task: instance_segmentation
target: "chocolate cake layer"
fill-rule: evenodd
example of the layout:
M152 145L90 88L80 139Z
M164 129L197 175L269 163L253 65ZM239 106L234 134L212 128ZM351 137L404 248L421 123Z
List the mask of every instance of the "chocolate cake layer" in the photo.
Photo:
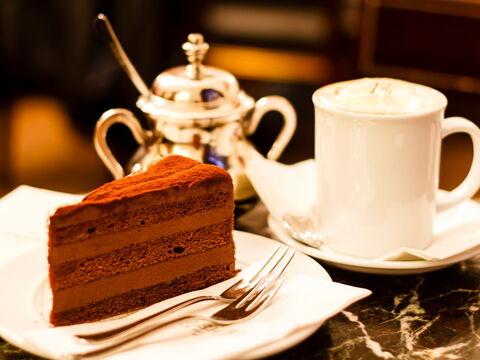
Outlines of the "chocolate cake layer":
M181 217L140 229L126 230L122 232L120 237L118 233L109 233L80 242L76 242L64 244L53 247L49 255L49 263L52 265L58 265L64 262L76 260L101 254L128 246L133 243L140 243L157 239L161 237L174 234L180 230L189 231L197 229L203 226L209 226L213 224L221 223L227 219L232 219L232 215L233 209L224 208L226 209L216 209L203 213L195 214L188 217Z
M225 266L232 263L234 252L234 245L231 243L225 246L187 257L183 257L160 263L128 273L124 273L113 277L100 279L88 283L59 290L54 290L53 307L53 312L58 312L82 306L127 292L131 289L147 287L164 282L169 282L182 275L197 272L206 267L219 266Z
M67 262L51 267L52 277L51 285L54 290L61 289L93 281L101 278L108 277L150 266L158 263L207 251L214 248L226 246L231 240L232 220L231 218L223 222L203 227L192 231L178 232L174 234L157 238L146 242L134 243L122 248L95 256Z
M55 246L68 243L87 240L101 235L127 230L138 229L155 224L161 223L173 218L178 218L207 211L213 209L220 209L224 208L232 203L230 194L226 192L218 192L174 202L164 203L159 203L157 199L155 205L139 209L133 209L129 208L121 214L121 221L112 215L68 226L60 226L52 224L52 230L55 234L51 240L51 246Z
M143 288L134 288L125 293L121 294L77 308L51 314L51 322L60 325L67 325L96 320L143 308L158 302L187 292L196 290L207 287L234 276L236 272L233 264L219 265L204 268L194 273L187 274L168 282L164 282L156 285Z

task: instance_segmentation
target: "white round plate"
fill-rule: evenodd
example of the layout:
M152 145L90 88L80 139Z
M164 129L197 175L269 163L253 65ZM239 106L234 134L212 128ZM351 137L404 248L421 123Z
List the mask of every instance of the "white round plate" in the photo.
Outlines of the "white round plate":
M50 298L47 283L48 269L45 256L44 248L40 247L15 259L0 269L0 336L9 342L31 353L48 358L62 358L64 353L58 353L51 339L53 335L58 343L63 339L71 340L74 332L88 332L101 328L111 322L128 322L130 317L134 317L143 311L149 311L149 308L110 320L72 326L52 328L48 321L48 315ZM254 263L263 261L278 245L276 241L263 237L243 232L235 231L234 236L236 247L236 257L239 268L245 268ZM309 336L320 327L322 323L317 323L287 336L282 339L272 339L263 345L241 355L245 358L255 358L268 356L282 351L295 345ZM330 276L317 262L307 256L297 252L289 268L289 272L302 274L318 278L324 281L331 281ZM139 355L138 351L142 351L142 357L155 358L155 350L162 346L161 342L153 345L142 346L114 356L115 358L136 359ZM166 307L192 295L184 294L179 297L156 304L151 307ZM195 336L195 329L187 323L181 331L187 331L187 335ZM275 318L282 319L282 313L274 313ZM216 284L212 289L218 286L223 289L222 284ZM191 348L191 353L195 354L195 348ZM298 301L300 306L302 301L300 297ZM256 318L251 319L252 325ZM270 311L268 307L265 312Z
M319 248L314 248L296 241L287 234L282 226L275 221L270 215L268 221L268 225L276 237L285 244L295 249L335 267L358 272L375 274L394 275L412 274L423 273L441 269L470 258L480 253L480 245L445 259L437 260L392 261L358 258L338 253L326 247ZM478 203L471 201L476 207L480 207Z

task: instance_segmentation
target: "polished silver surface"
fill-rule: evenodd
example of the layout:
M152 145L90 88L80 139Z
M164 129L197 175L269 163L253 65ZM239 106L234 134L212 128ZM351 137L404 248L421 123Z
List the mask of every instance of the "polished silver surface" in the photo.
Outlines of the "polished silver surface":
M282 216L282 220L281 224L290 236L294 239L302 243L315 248L320 248L324 244L322 235L314 230L314 226L313 221L310 217L304 216L297 216L287 213Z
M202 78L202 73L201 73L203 65L202 63L207 52L209 48L209 44L205 42L202 34L196 33L192 33L188 35L188 41L182 45L182 49L184 50L188 60L191 64L187 66L187 72L191 78L198 80Z
M241 90L237 79L230 73L221 69L203 64L204 58L209 48L209 44L205 42L201 34L193 33L188 36L188 40L182 46L189 64L185 66L178 66L164 71L157 76L152 85L150 97L140 96L137 105L144 112L164 123L179 126L189 126L210 127L236 121L254 108L255 100Z
M223 325L228 325L246 321L261 312L271 301L279 289L284 279L284 273L293 258L295 254L295 250L288 248L284 252L271 271L254 286L245 293L239 298L230 304L208 317L197 315L187 315L176 318L160 323L160 324L153 319L147 320L139 325L103 342L103 345L93 350L75 354L66 355L67 358L76 359L97 358L121 351L131 345L135 345L135 341L151 333L151 332L160 330L173 324L189 319L200 319L214 324Z
M256 101L241 89L236 78L227 71L202 64L209 47L201 34L192 33L182 47L189 63L185 66L178 66L164 71L156 77L150 90L145 93L143 88L136 104L145 115L151 126L151 130L144 130L137 119L125 109L112 109L104 113L98 121L94 136L95 147L100 157L112 174L117 179L134 172L146 170L151 163L171 154L183 155L202 162L216 165L228 171L232 178L234 186L234 197L237 202L246 200L254 196L255 192L244 172L244 156L241 145L248 143L247 137L253 134L267 112L276 111L282 115L284 124L267 155L272 161L278 159L290 141L296 129L296 112L288 100L279 96L267 96ZM111 153L105 140L108 130L113 123L121 123L129 127L140 147L124 169ZM119 44L112 30L111 37L122 64L130 64ZM123 67L134 70L132 66Z

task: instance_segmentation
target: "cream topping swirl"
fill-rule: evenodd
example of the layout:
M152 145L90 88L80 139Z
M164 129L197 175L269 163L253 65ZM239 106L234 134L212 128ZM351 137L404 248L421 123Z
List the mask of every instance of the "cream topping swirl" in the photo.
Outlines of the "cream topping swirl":
M321 104L328 107L344 111L371 114L413 114L435 109L441 106L445 101L444 96L434 89L421 85L395 79L385 78L364 78L360 79L342 82L330 85L320 89L316 95Z

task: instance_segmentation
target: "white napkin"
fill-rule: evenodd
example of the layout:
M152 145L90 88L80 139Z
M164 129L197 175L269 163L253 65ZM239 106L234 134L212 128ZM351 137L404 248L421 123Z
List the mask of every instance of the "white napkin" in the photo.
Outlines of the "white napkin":
M250 147L245 162L246 173L253 186L275 220L280 224L283 215L287 213L299 216L305 216L312 213L315 196L315 164L313 159L303 161L293 165L286 165L266 159ZM421 250L404 247L398 249L377 259L378 260L401 261L428 260L432 261L445 259L464 252L480 245L480 207L472 201L466 201L454 207L435 215L433 232L435 240L426 248Z
M205 330L205 324L194 322L185 322L151 335L142 340L142 346L111 356L116 359L157 359L162 358L191 359L193 350L195 359L235 359L246 356L249 352L283 340L287 336L303 330L318 326L326 320L354 302L371 294L369 290L336 283L320 278L290 272L272 304L252 320L229 327L210 327ZM81 196L59 193L25 186L21 186L0 200L0 247L1 261L11 260L20 254L40 245L46 247L46 225L49 214L59 205L79 200ZM27 320L23 320L21 328L16 330L23 343L30 349L42 349L44 355L53 358L60 358L72 353L94 348L75 342L72 333L83 332L88 328L109 325L108 322L120 324L129 318L124 317L104 322L54 328L35 317L29 326ZM195 295L209 293L216 294L232 284L235 279L215 285L211 288L184 295L154 305L130 316L142 316L171 305L171 301L180 301ZM209 315L225 305L211 302L193 310L204 315Z
M251 182L259 196L266 206L273 217L278 221L282 220L282 215L286 212L295 215L305 215L312 206L313 206L316 192L315 187L315 164L313 160L306 160L293 165L285 165L278 162L266 159L251 147L245 149L245 153L248 154L245 158L245 169L247 176Z
M21 254L26 252L37 246L41 243L46 243L47 231L47 223L50 213L57 207L64 204L78 201L82 196L57 192L23 185L18 187L0 199L0 266Z

